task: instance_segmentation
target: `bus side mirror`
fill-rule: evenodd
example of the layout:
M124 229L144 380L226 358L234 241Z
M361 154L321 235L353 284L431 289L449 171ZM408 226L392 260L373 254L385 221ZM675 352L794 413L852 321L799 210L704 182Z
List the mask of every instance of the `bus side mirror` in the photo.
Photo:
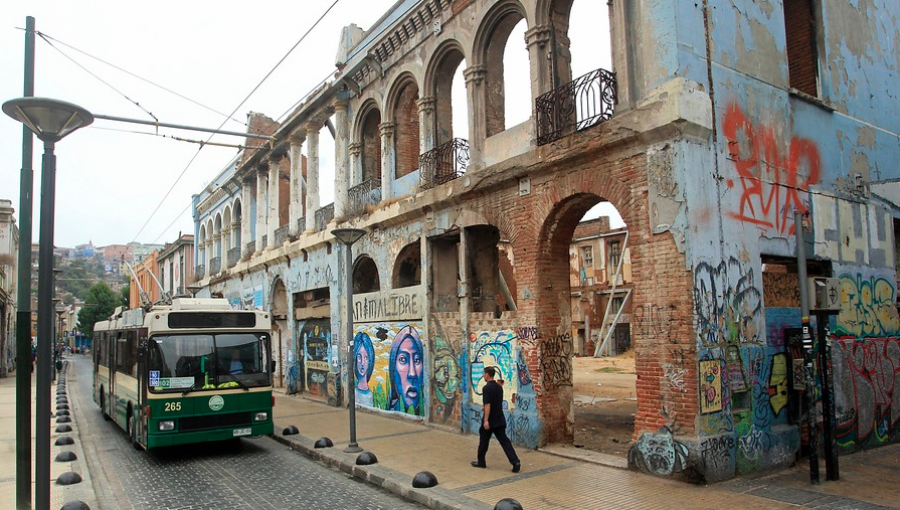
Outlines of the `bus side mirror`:
M271 361L270 362L270 371L271 373L275 373L277 361L273 360Z

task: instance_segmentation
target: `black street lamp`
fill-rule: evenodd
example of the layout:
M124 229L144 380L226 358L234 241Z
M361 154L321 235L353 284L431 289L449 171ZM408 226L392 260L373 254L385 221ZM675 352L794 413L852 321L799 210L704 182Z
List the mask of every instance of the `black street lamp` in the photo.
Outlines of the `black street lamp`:
M56 157L54 153L55 143L76 130L93 122L93 115L83 108L66 102L45 98L24 97L7 101L2 105L3 112L27 126L44 144L42 163L39 248L38 311L38 340L37 353L35 439L35 510L49 510L50 502L50 395L53 367L51 363L53 327L53 253Z
M352 259L351 246L366 234L366 230L349 228L332 229L332 234L344 245L345 259L345 288L346 302L345 331L348 342L348 360L350 364L349 392L350 442L343 452L350 453L357 453L362 451L356 440L356 427L355 404L356 378L357 368L353 337L353 310L352 287Z

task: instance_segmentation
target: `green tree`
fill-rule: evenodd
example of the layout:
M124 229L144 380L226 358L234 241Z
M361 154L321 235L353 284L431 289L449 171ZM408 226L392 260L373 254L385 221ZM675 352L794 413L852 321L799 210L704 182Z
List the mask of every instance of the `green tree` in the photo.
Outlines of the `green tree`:
M122 302L122 306L128 307L130 304L130 282L122 287L121 292Z
M111 289L106 283L101 281L90 288L85 299L85 304L83 309L79 312L78 329L85 334L92 337L94 323L108 319L113 313L116 307L121 306L121 296Z

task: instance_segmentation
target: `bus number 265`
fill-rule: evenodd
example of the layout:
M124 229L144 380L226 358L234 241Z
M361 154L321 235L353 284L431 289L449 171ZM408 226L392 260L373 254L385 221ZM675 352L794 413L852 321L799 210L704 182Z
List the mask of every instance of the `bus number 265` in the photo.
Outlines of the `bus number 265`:
M165 402L165 408L164 406L165 412L176 411L181 411L182 407L182 403L180 402Z

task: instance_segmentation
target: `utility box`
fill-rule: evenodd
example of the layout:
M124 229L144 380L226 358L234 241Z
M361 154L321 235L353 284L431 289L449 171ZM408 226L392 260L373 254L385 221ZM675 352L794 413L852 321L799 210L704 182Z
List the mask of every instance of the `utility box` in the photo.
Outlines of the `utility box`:
M841 299L840 278L809 277L808 280L808 285L810 301L810 308L816 310L841 310Z

